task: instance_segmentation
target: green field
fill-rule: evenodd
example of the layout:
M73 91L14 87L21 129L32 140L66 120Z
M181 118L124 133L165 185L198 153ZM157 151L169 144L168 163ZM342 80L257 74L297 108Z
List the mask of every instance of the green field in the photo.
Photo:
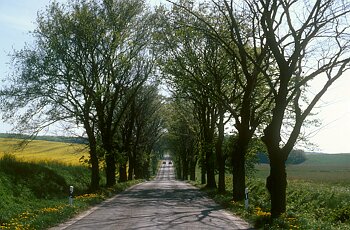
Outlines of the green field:
M287 176L289 180L301 180L311 182L323 183L338 184L346 184L350 185L350 154L318 154L307 154L307 160L301 164L295 165L287 165ZM265 164L261 164L256 166L257 172L256 174L258 178L266 178L269 173L269 165Z

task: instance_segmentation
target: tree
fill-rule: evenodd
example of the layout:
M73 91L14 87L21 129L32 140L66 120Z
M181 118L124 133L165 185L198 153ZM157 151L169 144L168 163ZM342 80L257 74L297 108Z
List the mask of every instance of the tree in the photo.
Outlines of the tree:
M135 99L134 112L134 119L135 117L132 139L132 151L129 157L129 175L135 173L135 177L137 178L150 179L150 170L152 161L156 161L158 157L156 150L156 146L161 137L164 123L161 113L164 101L158 92L156 84L143 86Z
M237 82L235 83L233 75L237 74L230 70L234 64L227 54L221 43L210 34L202 31L203 24L202 20L215 25L215 29L221 30L220 24L216 18L217 15L212 13L205 5L201 5L195 8L193 2L189 1L181 1L173 6L172 12L162 13L168 15L162 20L166 22L161 27L160 43L167 52L168 56L163 58L161 65L166 66L162 69L164 73L172 75L171 83L173 87L180 91L196 104L197 118L200 119L202 138L202 148L207 154L211 158L216 155L216 159L212 159L211 166L201 168L209 170L210 176L216 160L219 167L219 191L225 191L225 159L222 154L224 119L227 106L232 104L232 97L239 98L241 95L231 93L239 88ZM220 94L224 94L231 101L223 103L223 98ZM199 20L191 14L199 14L202 16ZM204 160L208 163L209 158ZM213 150L215 146L215 155ZM244 194L244 185L243 187L243 196Z
M267 148L270 162L270 174L267 179L266 185L271 197L271 211L272 217L277 217L286 211L286 189L287 185L285 163L299 135L302 125L311 111L330 86L349 68L350 56L348 17L350 13L350 6L348 2L333 0L335 1L318 0L310 2L293 0L275 1L258 0L260 1L245 1L246 5L254 14L254 21L259 23L263 39L263 45L272 53L271 57L277 65L275 71L264 73L268 87L272 93L273 99L272 117L265 129L262 139ZM281 132L287 115L290 119L292 113L293 121L288 128L289 136L282 136ZM307 90L315 79L324 83L315 93L311 94ZM309 98L307 102L302 98Z
M9 118L14 114L18 114L18 126L29 131L39 131L44 127L61 120L73 122L79 127L83 127L89 141L90 153L90 159L92 166L92 188L97 188L99 184L98 158L105 157L107 168L107 185L113 185L115 181L115 149L112 143L121 117L126 109L124 96L130 96L129 101L150 75L152 68L152 58L148 54L146 46L149 40L149 15L144 12L144 3L140 1L113 0L95 1L78 0L66 6L53 2L46 10L38 14L37 28L33 33L36 40L33 47L27 47L20 51L15 52L14 59L19 74L12 78L1 92L2 102L2 108ZM97 137L101 137L101 145L105 156L98 155L97 148Z
M163 19L159 35L161 50L166 52L167 55L161 55L162 72L168 75L169 82L176 91L180 92L179 95L186 97L194 102L197 113L195 117L197 118L201 127L201 147L205 155L205 167L201 167L207 171L208 182L206 186L213 187L217 187L214 176L215 170L215 161L218 160L219 170L219 190L224 192L225 188L224 180L225 170L225 161L221 153L222 146L224 121L223 120L226 110L219 100L214 99L212 95L214 91L225 91L221 88L229 88L224 79L229 73L230 63L221 46L212 37L197 30L193 30L193 25L197 24L197 19L192 17L188 12L183 10L182 7L186 7L190 10L194 10L192 2L188 1L180 1L180 6L175 4L171 12L161 12ZM206 8L198 8L199 12ZM210 15L207 16L209 21ZM219 138L216 138L217 134Z
M106 170L107 186L113 186L116 182L115 176L116 172L116 150L113 143L116 137L121 120L127 108L141 87L151 75L153 67L153 57L148 54L148 45L150 41L150 17L148 13L144 12L145 8L143 1L125 1L127 0L113 1L103 1L100 19L108 25L104 32L105 36L101 42L96 48L93 53L92 64L95 68L93 73L97 83L96 96L93 101L96 108L97 126L101 136L102 147L105 151ZM98 12L97 8L94 12Z
M176 170L177 178L184 180L187 180L189 174L191 180L195 180L195 172L198 156L198 150L197 145L199 137L199 128L198 121L195 119L193 110L194 110L193 103L184 99L180 98L174 98L167 103L165 114L166 114L166 127L167 131L165 135L169 151L171 151L174 158Z
M212 79L214 79L214 85L209 85L200 80L198 82L206 87L209 92L208 96L215 101L223 106L224 110L229 112L235 121L234 125L237 131L237 139L234 143L234 147L231 154L233 178L233 199L236 201L243 200L245 196L245 160L249 144L256 130L267 118L266 111L269 111L271 104L270 98L271 94L265 85L262 71L266 71L273 66L269 58L270 54L266 48L259 45L264 41L254 40L259 37L257 33L258 29L257 25L250 19L252 15L244 9L238 11L239 7L234 7L233 1L211 1L212 4L206 2L199 6L204 10L196 11L181 2L173 4L180 8L192 16L192 20L186 20L186 26L207 38L211 43L216 45L220 51L220 55L219 59L212 55L205 55L202 59L207 60L206 67Z

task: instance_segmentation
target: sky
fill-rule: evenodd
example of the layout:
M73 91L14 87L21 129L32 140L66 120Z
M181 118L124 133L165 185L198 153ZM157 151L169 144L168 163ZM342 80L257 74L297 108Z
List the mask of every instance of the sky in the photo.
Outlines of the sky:
M331 87L326 94L321 100L316 109L317 115L314 117L319 119L322 123L321 127L315 128L310 128L306 129L310 142L318 146L314 151L329 153L350 153L350 72L342 74L344 75L336 82ZM11 66L9 65L10 59L8 55L14 49L18 50L24 47L26 43L29 44L33 41L29 33L35 29L35 22L38 10L42 10L49 4L50 0L0 0L0 80L12 72ZM0 132L10 132L11 125L0 122ZM152 4L164 3L166 0L148 0ZM66 2L69 0L60 0L57 2Z

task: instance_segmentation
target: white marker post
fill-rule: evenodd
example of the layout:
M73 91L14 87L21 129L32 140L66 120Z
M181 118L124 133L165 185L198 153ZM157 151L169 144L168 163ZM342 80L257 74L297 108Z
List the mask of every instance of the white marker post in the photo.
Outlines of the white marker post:
M249 205L249 201L248 188L245 188L245 209L248 209Z
M73 195L74 187L72 186L70 186L69 191L69 204L72 205L73 203Z

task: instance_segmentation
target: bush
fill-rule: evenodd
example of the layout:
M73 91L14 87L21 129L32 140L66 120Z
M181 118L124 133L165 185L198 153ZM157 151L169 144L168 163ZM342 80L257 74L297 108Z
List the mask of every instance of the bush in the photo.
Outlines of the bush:
M334 213L334 220L337 221L344 223L350 222L350 205L346 206L348 207L343 207L338 210Z

